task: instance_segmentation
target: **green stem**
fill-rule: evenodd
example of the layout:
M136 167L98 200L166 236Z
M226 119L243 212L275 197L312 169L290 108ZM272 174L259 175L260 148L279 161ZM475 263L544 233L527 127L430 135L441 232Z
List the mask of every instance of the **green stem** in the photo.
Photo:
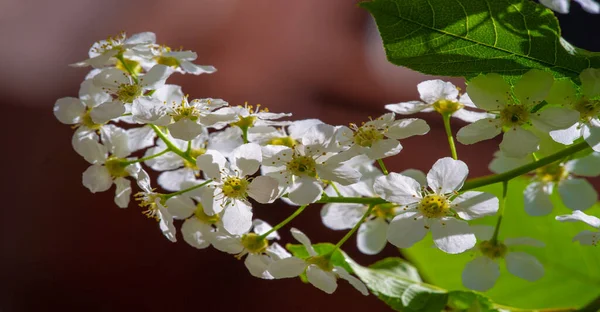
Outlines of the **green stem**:
M301 214L306 207L308 207L308 205L303 205L298 208L294 213L284 220L283 221L276 225L270 230L263 234L259 236L261 240L262 239L265 239L267 236L283 227L284 226L296 217Z
M514 178L528 173L536 169L552 163L570 155L589 148L588 142L583 141L579 143L575 144L556 153L540 159L531 163L503 173L501 174L495 174L469 180L464 185L460 191L465 191L488 185L496 183L510 180Z
M505 207L508 188L508 181L503 181L503 188L502 197L500 200L498 214L498 218L491 241L494 246L497 242L497 241L499 230L502 220Z
M212 182L212 180L208 180L202 183L173 193L165 194L161 195L161 196L164 200L168 200L168 199L178 195L180 195L193 190L204 186Z
M382 159L377 159L377 161L381 169L384 174L384 175L388 175L389 174L387 169Z
M122 65L127 71L131 76L136 84L140 83L139 82L136 74L135 73L129 66L124 59L122 54L120 52L116 57L121 63Z
M446 114L442 114L443 120L444 125L452 157L455 160L459 159L458 158L456 149L452 133L450 123L451 114L445 113Z
M333 181L328 181L327 183L332 187L338 196L339 197L343 197L341 193Z
M248 127L240 127L240 128L242 131L242 136L244 144L249 143L248 136Z
M178 155L186 160L191 163L195 163L197 161L190 156L190 155L186 153L181 150L170 141L166 136L156 125L150 124L150 125L157 135L167 146L169 151L170 151Z
M375 206L374 204L370 204L368 209L366 212L351 230L339 241L338 242L333 249L329 254L331 254L341 247L358 229L360 226L371 213L373 209Z
M170 151L168 148L156 154L133 160L123 161L122 164L127 165L143 162L160 156Z

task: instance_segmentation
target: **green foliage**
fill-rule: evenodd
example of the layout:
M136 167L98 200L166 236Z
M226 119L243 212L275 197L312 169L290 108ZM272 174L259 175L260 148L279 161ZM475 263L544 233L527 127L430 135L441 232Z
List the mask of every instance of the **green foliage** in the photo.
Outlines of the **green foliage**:
M570 210L563 205L556 194L552 198L555 207L551 216L531 217L525 213L523 205L523 191L527 184L527 179L520 178L510 181L505 213L499 235L500 239L511 237L531 237L547 243L545 248L525 247L514 247L515 250L525 251L537 257L545 268L545 276L536 282L529 282L512 275L506 270L505 265L501 264L501 275L494 287L485 294L496 303L528 309L581 308L600 295L600 254L596 248L589 246L581 246L570 241L579 231L590 228L581 223L560 223L553 218L557 215L570 214ZM457 255L449 255L433 247L431 236L408 249L402 249L403 254L418 266L420 272L429 282L449 290L464 290L461 280L461 273L466 263L475 257L475 252L467 252ZM480 189L500 195L501 191L501 184L496 184ZM493 225L496 217L490 217L474 223ZM590 214L597 215L600 207L593 207ZM455 297L458 302L463 302L466 296Z
M551 71L558 78L566 77L576 80L583 69L590 67L600 67L600 53L594 53L573 47L561 38L559 23L551 11L531 1L515 0L376 0L359 4L374 16L383 41L388 60L394 64L407 67L420 72L436 75L474 77L481 73L498 73L504 75L512 83L522 74L533 68Z

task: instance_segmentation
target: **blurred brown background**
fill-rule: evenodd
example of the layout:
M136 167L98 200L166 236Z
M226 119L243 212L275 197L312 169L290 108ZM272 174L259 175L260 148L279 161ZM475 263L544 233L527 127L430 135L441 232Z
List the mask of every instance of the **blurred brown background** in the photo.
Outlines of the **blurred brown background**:
M89 165L71 149L70 140L73 130L55 120L52 113L53 103L60 97L75 96L87 69L68 68L67 64L85 59L91 43L124 30L131 34L143 31L155 31L159 43L196 51L199 56L197 63L215 65L219 71L212 75L174 75L169 82L181 84L190 96L223 98L232 104L259 103L273 111L293 112L295 118L319 118L331 124L359 122L382 113L384 104L418 99L416 84L426 77L387 63L375 29L367 13L348 0L259 1L152 1L85 0L29 1L4 0L0 2L0 48L2 132L3 201L0 216L0 311L122 311L126 310L285 311L389 310L375 296L363 297L343 281L334 295L328 295L297 280L265 281L251 277L241 261L213 249L196 250L181 240L174 244L163 238L154 221L145 218L134 204L123 210L114 205L111 191L92 195L81 185L81 174ZM411 167L427 171L436 159L449 154L440 118L434 114L418 116L429 121L433 131L425 137L404 140L405 151L389 161L388 169L398 171ZM290 224L303 230L315 241L337 241L344 233L327 230L320 221L319 207L314 206ZM576 45L599 50L592 17L582 21L574 16L564 31ZM471 168L471 176L486 174L495 142L485 142L468 151L459 144L458 152ZM256 216L275 224L291 213L291 206L255 207ZM397 251L389 245L379 256L360 255L351 239L343 248L359 262L366 265L386 256L398 256ZM286 229L282 231L283 243L291 241ZM453 120L455 132L460 126L459 121Z

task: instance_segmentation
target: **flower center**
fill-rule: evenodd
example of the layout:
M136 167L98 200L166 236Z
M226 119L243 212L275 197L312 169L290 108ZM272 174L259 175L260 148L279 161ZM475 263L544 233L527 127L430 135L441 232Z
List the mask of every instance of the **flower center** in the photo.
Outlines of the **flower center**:
M201 203L198 203L194 212L194 216L199 220L204 223L209 224L213 224L217 223L220 219L219 215L217 214L210 216L206 214Z
M249 116L245 117L239 116L239 120L233 123L230 124L233 126L237 126L241 129L247 129L253 126L257 118L254 116Z
M333 267L333 265L330 260L330 257L322 256L311 256L306 259L307 264L313 264L318 266L321 270L326 271L332 271Z
M159 64L172 67L179 67L180 63L179 62L176 58L168 56L161 56L163 55L155 57L154 56L154 60Z
M503 126L510 127L520 126L526 123L529 119L529 113L526 107L522 105L512 104L514 105L507 105L500 113L500 117L502 121Z
M121 84L118 88L116 95L118 100L124 103L131 103L138 97L142 95L142 88L140 85L136 84Z
M92 119L90 114L90 110L88 110L82 117L81 124L89 129L94 130L99 130L102 126L102 124L98 124L94 123Z
M242 199L246 197L247 190L249 183L245 178L235 177L231 176L226 178L223 184L222 188L223 194L227 197L231 198Z
M501 258L505 255L507 251L507 247L503 244L498 242L494 243L490 241L484 241L479 244L479 248L483 255L484 255L492 259Z
M297 176L305 176L316 177L317 175L316 168L316 164L313 158L306 156L300 156L294 155L291 161L288 162L286 167L288 171Z
M105 166L113 178L124 177L130 176L129 175L129 173L124 169L128 166L124 164L120 161L122 160L116 157L112 156L105 161Z
M199 110L196 106L192 106L186 105L187 101L185 97L180 105L176 105L173 107L173 111L171 114L175 122L176 122L182 119L187 118L193 121L196 121L200 115L200 111Z
M372 210L372 215L379 218L390 219L394 217L396 215L395 210L396 206L393 204L381 204L379 205L375 205Z
M294 147L296 143L295 140L288 136L284 137L280 137L271 139L266 143L269 145L279 145L286 146L292 148Z
M357 129L354 133L353 137L354 143L364 147L371 147L373 143L381 140L385 137L382 132L377 130L373 125L364 125Z
M551 164L546 166L536 169L535 173L540 181L548 183L553 182L559 182L567 177L568 173L564 167L560 164Z
M195 160L198 156L203 155L206 151L206 149L200 148L196 149L191 149L189 153L190 157ZM199 170L195 161L193 162L188 161L187 159L183 159L184 165L186 168L190 168L194 170Z
M244 247L249 253L257 254L262 253L267 249L268 243L266 239L254 233L250 233L242 236L241 243Z
M425 216L429 218L438 218L446 215L450 208L450 204L448 200L442 195L435 194L431 194L424 197L420 202L418 206L418 210Z
M587 122L591 119L599 115L600 113L600 101L595 100L591 100L583 98L576 102L573 107L576 110L580 113L580 119L585 122Z
M451 114L455 112L464 107L464 105L460 103L454 101L443 99L438 101L433 104L434 109L441 114Z
M147 209L141 213L147 216L146 217L155 219L156 221L160 221L158 214L158 206L156 203L156 199L160 197L161 195L157 193L150 193L140 192L134 195L136 201L139 201L139 206Z

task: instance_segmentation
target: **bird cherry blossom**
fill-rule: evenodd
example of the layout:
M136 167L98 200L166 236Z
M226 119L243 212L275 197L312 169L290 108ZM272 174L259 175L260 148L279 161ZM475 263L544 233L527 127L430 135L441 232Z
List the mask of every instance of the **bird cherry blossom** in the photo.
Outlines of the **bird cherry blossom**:
M566 215L556 216L556 220L563 222L582 222L598 230L600 229L600 219L594 216L587 215L583 212L575 210L577 211L573 211L571 215ZM576 235L573 239L573 241L578 241L582 245L586 245L597 246L600 241L600 231L595 231L583 230Z

